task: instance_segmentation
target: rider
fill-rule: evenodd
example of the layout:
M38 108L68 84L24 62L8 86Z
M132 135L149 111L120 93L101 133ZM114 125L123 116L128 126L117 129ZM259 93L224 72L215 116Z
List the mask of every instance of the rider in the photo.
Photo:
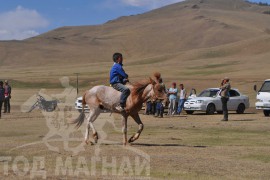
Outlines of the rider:
M121 92L120 100L120 104L119 105L115 107L118 111L122 112L125 110L126 102L127 99L130 94L130 92L129 88L125 86L126 82L128 82L128 76L125 72L122 66L123 66L123 57L121 53L114 53L113 55L113 59L114 63L110 71L110 83L113 88Z

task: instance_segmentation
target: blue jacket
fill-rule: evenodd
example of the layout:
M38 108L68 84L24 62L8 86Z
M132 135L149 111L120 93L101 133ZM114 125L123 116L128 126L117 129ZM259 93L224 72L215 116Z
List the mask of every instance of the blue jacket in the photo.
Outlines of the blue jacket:
M110 74L110 84L122 83L123 85L123 80L128 78L128 75L127 75L122 67L122 64L114 63L111 69Z

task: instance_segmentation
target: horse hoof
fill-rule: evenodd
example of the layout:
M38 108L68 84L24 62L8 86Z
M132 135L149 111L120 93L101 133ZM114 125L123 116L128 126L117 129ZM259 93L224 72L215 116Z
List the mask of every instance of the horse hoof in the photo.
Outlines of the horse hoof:
M134 142L133 137L133 135L128 141L128 143Z
M89 145L93 145L95 144L91 141L85 140L85 144L87 145L91 144Z
M98 142L98 134L96 132L93 136L93 138L96 145Z
M123 147L126 148L124 147L129 147L133 145L130 143L123 143Z

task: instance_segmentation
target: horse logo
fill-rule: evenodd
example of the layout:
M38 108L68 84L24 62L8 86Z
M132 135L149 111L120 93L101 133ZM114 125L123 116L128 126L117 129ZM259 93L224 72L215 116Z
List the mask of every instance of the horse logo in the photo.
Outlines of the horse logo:
M69 77L63 77L59 79L64 89L65 87L64 91L58 94L54 94L48 95L45 89L41 89L38 93L38 95L34 95L27 100L21 107L22 112L30 112L36 108L40 109L42 113L46 120L46 124L49 130L49 132L43 137L42 142L47 146L49 150L60 153L61 151L60 146L58 142L63 142L63 149L74 154L78 154L80 152L85 150L84 144L79 137L84 133L80 129L76 130L73 126L68 123L73 119L74 119L77 113L73 107L75 100L77 96L77 93L75 88L69 84Z

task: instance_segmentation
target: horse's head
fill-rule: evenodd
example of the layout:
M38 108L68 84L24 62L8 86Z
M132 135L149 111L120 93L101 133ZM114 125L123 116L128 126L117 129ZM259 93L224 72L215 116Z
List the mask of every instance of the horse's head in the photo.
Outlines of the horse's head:
M144 102L150 98L150 99L154 100L158 100L158 99L167 101L167 97L165 87L163 83L159 72L153 75L156 78L152 79L151 77L147 80L137 82L132 85L132 93L135 98L136 98L139 96L141 97Z

